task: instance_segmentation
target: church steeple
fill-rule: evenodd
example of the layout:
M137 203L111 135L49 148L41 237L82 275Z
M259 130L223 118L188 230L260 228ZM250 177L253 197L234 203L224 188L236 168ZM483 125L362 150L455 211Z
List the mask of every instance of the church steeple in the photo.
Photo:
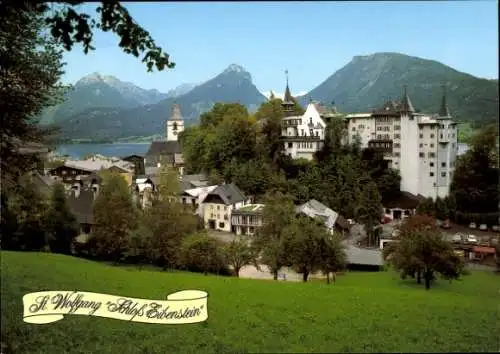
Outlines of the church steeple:
M294 100L292 96L289 88L288 75L288 70L285 70L286 80L286 87L283 101L282 106L286 117L289 116L293 115L293 112Z
M404 90L402 99L401 104L402 108L401 112L404 113L414 113L415 111L409 97L407 93L407 85L404 85Z
M184 121L178 104L174 103L172 107L171 113L170 117L166 121L166 141L178 141L178 134L184 130Z
M447 104L446 93L446 87L444 84L442 87L443 91L443 94L440 108L439 112L439 116L442 117L451 117L450 111Z

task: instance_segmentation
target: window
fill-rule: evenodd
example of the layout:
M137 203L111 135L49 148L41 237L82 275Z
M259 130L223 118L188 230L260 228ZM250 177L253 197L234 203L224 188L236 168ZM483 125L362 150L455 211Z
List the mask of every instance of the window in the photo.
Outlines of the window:
M435 176L434 175L434 172L430 172L429 175L431 177Z
M434 144L432 142L430 145L430 148L434 148Z
M420 139L423 139L423 134L422 133L419 135Z
M441 132L440 137L440 139L443 139L443 134Z
M435 166L434 165L434 162L430 162L429 165L431 167Z
M185 204L186 204L186 198L182 198L182 203Z
M441 165L442 167L446 167L446 162L442 162Z
M400 139L400 134L395 134L394 137L396 139Z
M377 131L382 131L382 127L380 126L378 126L377 129Z
M217 210L220 210L220 206L218 204L217 206Z
M311 117L309 120L309 124L313 124L312 119Z
M453 148L455 148L455 143L452 143L451 146Z
M224 211L227 211L227 206L224 206Z
M320 132L316 131L316 136L319 137L319 133Z
M228 215L226 214L224 214L224 220L228 220Z
M224 228L225 227L225 223L223 222L219 222L219 228Z
M434 130L434 125L431 125L430 128L432 130Z
M305 134L305 133L304 129L301 129L301 135L304 136Z
M441 177L446 177L446 172L441 172Z
M352 130L353 132L357 130L356 129L355 127L352 127Z
M428 158L434 158L435 157L435 153L434 152L430 152L428 156L430 157Z
M400 125L395 125L394 128L394 130L400 130Z
M400 157L400 153L399 152L395 152L394 155L394 157Z
M419 157L423 158L424 157L424 153L422 152L420 152L419 155Z
M423 144L421 142L419 145L420 148L423 148Z
M314 136L314 134L313 129L310 129L310 136Z
M354 141L356 136L355 135L351 135L353 136L351 137L352 141Z
M399 143L395 143L394 146L396 148L400 148L400 144Z
M431 134L430 137L431 139L434 138L434 134Z
M382 139L382 135L377 135L377 140L381 140Z
M288 143L288 148L292 148L293 147L293 143L289 142L291 143Z

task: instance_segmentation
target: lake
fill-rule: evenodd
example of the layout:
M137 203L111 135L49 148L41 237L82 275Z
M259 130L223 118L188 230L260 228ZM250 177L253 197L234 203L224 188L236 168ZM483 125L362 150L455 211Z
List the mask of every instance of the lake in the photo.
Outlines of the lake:
M123 157L136 154L137 155L144 156L149 149L150 143L117 143L113 144L70 144L57 146L56 151L56 155L69 155L73 159L82 159L85 155L92 154L98 154L111 157Z
M77 144L59 145L56 150L58 155L68 155L73 159L80 159L89 154L99 154L104 156L117 157L123 157L136 154L137 155L144 156L149 149L150 143L117 143L113 144ZM458 146L458 155L461 155L468 150L467 144L459 143Z

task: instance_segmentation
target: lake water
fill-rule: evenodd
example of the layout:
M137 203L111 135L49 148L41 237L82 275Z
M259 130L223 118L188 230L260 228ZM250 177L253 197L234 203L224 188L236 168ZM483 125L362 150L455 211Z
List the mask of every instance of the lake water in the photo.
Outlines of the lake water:
M61 145L57 146L56 153L58 155L69 155L73 159L80 159L89 154L98 154L111 157L123 157L136 154L137 155L144 156L149 148L150 143L118 143L114 144L75 144Z
M61 145L57 147L56 151L58 155L68 155L73 159L80 159L89 154L98 154L111 157L123 157L136 154L137 155L144 156L149 148L150 143L118 143L114 144L77 144ZM458 155L465 153L468 149L467 144L459 143L458 146Z

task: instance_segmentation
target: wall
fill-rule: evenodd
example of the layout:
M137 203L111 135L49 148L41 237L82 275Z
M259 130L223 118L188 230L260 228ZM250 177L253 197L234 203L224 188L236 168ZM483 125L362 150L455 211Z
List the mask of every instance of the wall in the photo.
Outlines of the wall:
M205 228L209 230L209 220L215 220L215 229L218 230L230 232L231 230L231 213L233 206L231 205L227 206L223 204L215 203L204 203L203 210L203 219L205 224ZM221 228L220 223L225 223Z

